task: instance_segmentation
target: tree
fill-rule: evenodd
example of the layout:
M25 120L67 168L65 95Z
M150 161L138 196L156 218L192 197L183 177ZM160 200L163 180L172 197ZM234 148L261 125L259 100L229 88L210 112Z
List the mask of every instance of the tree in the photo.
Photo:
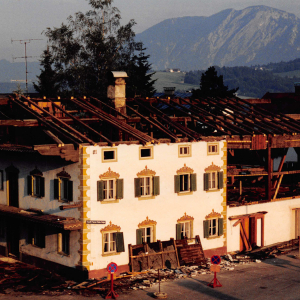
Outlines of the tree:
M79 12L73 16L69 16L66 23L57 28L47 28L45 34L49 40L51 55L53 56L54 68L60 79L60 87L66 94L75 95L82 95L105 96L109 78L108 74L112 71L127 71L134 54L135 45L133 27L135 23L132 19L128 24L121 26L120 21L121 17L118 9L112 6L112 0L89 0L91 9L85 13Z
M138 53L138 55L134 55L133 59L131 60L131 64L128 71L129 78L127 82L127 95L130 97L134 97L138 96L143 97L151 97L155 92L154 84L156 80L152 80L152 76L156 73L151 72L151 64L147 61L150 55L146 55L145 52L146 48L143 48L143 43L136 43L135 49Z
M234 96L234 93L239 89L237 88L231 90L228 90L228 86L225 86L223 81L223 77L222 75L218 76L214 66L210 66L203 74L202 72L200 83L200 89L194 90L193 93L193 97L230 97Z
M53 63L53 58L51 54L48 49L44 51L40 61L42 67L41 72L39 76L37 76L38 80L38 82L37 83L33 82L33 85L36 91L42 96L50 97L52 96L56 96L60 88L59 82L58 84L59 79L56 72L52 69Z

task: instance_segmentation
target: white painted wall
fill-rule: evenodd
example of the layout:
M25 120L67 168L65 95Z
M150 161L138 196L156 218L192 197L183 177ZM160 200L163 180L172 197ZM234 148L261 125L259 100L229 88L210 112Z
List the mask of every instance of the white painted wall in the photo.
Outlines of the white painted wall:
M139 160L139 149L141 145L117 145L118 162L102 163L101 152L101 147L88 147L87 152L90 156L86 163L92 167L88 170L90 178L86 183L90 188L88 195L91 200L87 203L91 209L87 216L92 220L106 220L106 225L90 225L91 232L88 237L90 241L89 248L91 252L87 259L92 263L91 270L105 268L109 262L113 261L119 265L128 264L128 244L136 245L136 231L139 223L145 220L147 216L157 222L156 231L156 238L160 240L168 240L172 237L176 239L175 227L178 219L185 214L194 217L194 235L199 235L204 249L216 248L224 246L224 237L209 240L203 238L203 223L205 216L212 212L212 209L221 214L223 208L221 204L223 200L222 194L223 190L212 192L203 191L203 179L204 169L213 163L222 168L224 164L222 158L223 152L219 150L219 155L207 155L207 142L193 142L192 147L192 157L178 157L178 144L164 144L154 145L154 158L147 160ZM107 172L108 168L120 174L120 178L124 178L124 198L118 203L105 203L97 201L97 183L100 174ZM140 200L134 197L134 180L139 172L145 169L146 164L149 169L156 171L156 176L160 176L160 195L151 200ZM100 230L106 226L110 221L114 224L119 226L124 234L125 252L118 255L102 257L102 237ZM192 168L197 175L197 190L191 195L178 196L174 191L174 176L177 170L185 165ZM223 142L220 142L220 150L223 146ZM95 149L98 154L93 154Z
M266 211L264 223L264 245L268 245L279 242L283 242L295 238L295 209L300 207L300 198L294 198L296 199L278 201L237 207L227 207L227 219L231 216L254 213L262 211ZM233 227L233 224L238 220L228 221L227 226L227 248L228 252L239 250L240 228L240 225ZM257 238L260 238L259 234Z

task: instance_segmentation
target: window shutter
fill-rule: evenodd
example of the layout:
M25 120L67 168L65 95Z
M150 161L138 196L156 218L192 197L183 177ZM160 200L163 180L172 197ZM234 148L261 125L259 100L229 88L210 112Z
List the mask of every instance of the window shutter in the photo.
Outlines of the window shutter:
M44 177L40 177L39 184L40 186L39 187L40 195L38 196L43 197L45 196L45 179Z
M59 199L59 181L58 179L54 179L54 199Z
M181 238L181 225L182 224L178 223L176 225L176 240L180 240Z
M134 178L135 193L135 197L141 197L141 178Z
M119 252L125 252L124 242L123 233L124 232L116 232L116 251Z
M207 173L204 173L204 189L205 191L209 190L209 175L211 174Z
M190 222L190 238L193 238L194 236L193 227L193 223L194 223L192 219Z
M103 189L103 181L97 181L97 201L102 201L104 200Z
M124 180L122 179L117 179L116 182L116 199L122 199L124 198L123 195ZM103 193L102 194L103 196Z
M160 180L159 176L154 176L153 179L153 195L156 196L160 194Z
M208 238L209 236L209 220L204 220L203 223L204 234L204 238Z
M32 176L27 176L27 187L28 195L32 195Z
M143 229L137 229L136 232L136 245L138 245L142 244L142 237Z
M180 175L174 175L174 187L175 193L179 193L180 191Z
M68 201L73 201L73 181L68 181Z
M223 172L218 172L218 189L222 189L223 187Z
M223 234L223 218L219 218L218 221L218 236L222 236Z
M191 174L190 173L190 178L191 184L190 182L191 191L196 191L197 189L197 174L195 173Z

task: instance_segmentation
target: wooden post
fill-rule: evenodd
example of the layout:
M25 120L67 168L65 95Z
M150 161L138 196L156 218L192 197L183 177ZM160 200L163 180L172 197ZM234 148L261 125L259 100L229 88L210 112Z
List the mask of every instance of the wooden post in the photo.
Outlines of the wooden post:
M272 175L272 166L273 168L272 164L271 151L271 147L272 139L270 134L268 138L267 156L267 161L268 165L267 166L268 170L267 183L267 200L270 201L271 201L271 191L272 185L271 186Z
M179 268L180 266L178 254L176 243L174 239L175 238L170 238L170 239L173 243L174 248L177 260L177 264Z
M273 197L273 200L275 200L277 196L277 194L279 190L283 176L283 175L284 174L280 175L280 178L277 185L275 193Z
M239 190L239 194L242 195L242 180L240 180Z
M130 268L131 272L133 272L133 260L132 255L133 257L132 245L130 244L128 245L129 249L129 254Z

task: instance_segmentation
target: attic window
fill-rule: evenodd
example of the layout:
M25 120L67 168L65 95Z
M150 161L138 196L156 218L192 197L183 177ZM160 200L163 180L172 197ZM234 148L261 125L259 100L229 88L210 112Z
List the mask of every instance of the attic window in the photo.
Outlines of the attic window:
M139 157L141 160L146 159L153 159L153 148L152 146L150 147L141 147L140 150L140 155Z
M219 153L219 144L217 143L210 143L206 146L208 147L207 150L208 155L218 155Z
M181 145L179 146L178 147L178 156L181 157L190 157L191 155L191 145Z
M113 149L109 148L110 149L102 149L102 162L112 162L117 161L117 149Z

